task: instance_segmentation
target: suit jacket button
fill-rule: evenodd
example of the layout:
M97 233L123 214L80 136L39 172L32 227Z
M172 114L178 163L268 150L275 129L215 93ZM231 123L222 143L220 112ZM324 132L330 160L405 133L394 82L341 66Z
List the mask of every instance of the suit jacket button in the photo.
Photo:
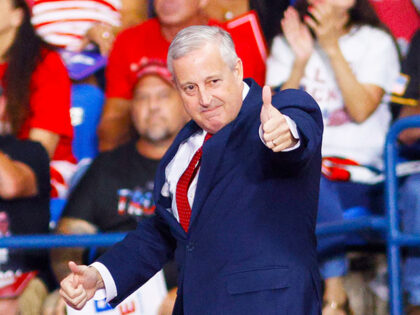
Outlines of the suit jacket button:
M195 245L194 247L194 243L190 242L191 243L188 243L186 247L187 251L191 252L192 250L193 252Z

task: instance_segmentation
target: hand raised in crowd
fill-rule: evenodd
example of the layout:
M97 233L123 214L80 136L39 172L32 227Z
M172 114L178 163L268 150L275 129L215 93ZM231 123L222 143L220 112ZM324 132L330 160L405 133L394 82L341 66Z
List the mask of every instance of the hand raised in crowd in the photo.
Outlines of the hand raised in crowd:
M342 18L338 18L338 15L332 11L339 8L333 8L332 4L322 1L316 1L308 8L308 12L313 16L307 15L304 18L304 22L313 30L320 45L325 52L329 55L333 54L339 50L338 40L341 35L343 35L345 25L348 21Z
M95 25L90 28L87 32L83 40L82 49L87 45L92 42L97 45L102 55L108 55L112 47L113 43L115 39L115 36L113 32L112 26L105 24L100 23L96 23Z
M296 61L300 61L306 64L310 57L313 51L314 47L314 41L307 25L306 25L300 21L299 15L295 8L290 5L284 13L284 17L281 21L281 24L284 35L288 42L291 48L295 55Z
M69 306L78 310L82 309L88 300L92 298L97 290L103 288L104 284L102 278L99 273L94 267L90 267L83 265L77 265L70 260L69 265L71 272L67 277L62 280L60 284L61 288L60 290L60 294L64 299Z
M272 105L272 97L271 90L269 86L264 86L262 96L263 100L263 104L261 110L260 116L262 129L263 133L263 139L267 147L271 149L274 152L279 152L295 145L297 141L293 136L291 132L288 124L284 115Z

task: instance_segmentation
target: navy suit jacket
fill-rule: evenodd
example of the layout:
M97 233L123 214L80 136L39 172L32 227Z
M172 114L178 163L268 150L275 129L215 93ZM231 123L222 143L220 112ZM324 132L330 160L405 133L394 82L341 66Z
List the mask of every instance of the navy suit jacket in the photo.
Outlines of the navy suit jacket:
M201 165L188 235L171 213L171 199L160 195L165 179L165 169L176 153L180 144L200 128L192 120L179 133L159 166L155 181L154 198L156 202L156 216L139 223L138 227L99 259L110 271L116 284L118 295L111 303L117 304L161 269L164 263L174 256L179 266L178 294L174 314L265 314L284 314L303 315L320 314L321 304L320 280L317 263L315 229L320 177L321 156L322 120L318 104L306 93L299 90L285 90L273 96L272 104L296 123L301 143L299 148L289 152L274 153L264 145L259 137L260 115L262 103L262 89L252 80L247 79L250 90L236 119L220 130L204 145Z

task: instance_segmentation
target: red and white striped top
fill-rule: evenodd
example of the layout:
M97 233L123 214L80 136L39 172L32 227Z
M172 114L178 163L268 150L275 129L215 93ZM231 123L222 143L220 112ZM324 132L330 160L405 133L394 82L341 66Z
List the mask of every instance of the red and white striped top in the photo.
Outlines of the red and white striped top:
M80 50L83 38L89 28L96 23L103 23L112 26L120 26L121 22L120 9L121 11L121 0L35 0L33 8L33 12L32 22L38 34L47 42L53 45L75 51Z

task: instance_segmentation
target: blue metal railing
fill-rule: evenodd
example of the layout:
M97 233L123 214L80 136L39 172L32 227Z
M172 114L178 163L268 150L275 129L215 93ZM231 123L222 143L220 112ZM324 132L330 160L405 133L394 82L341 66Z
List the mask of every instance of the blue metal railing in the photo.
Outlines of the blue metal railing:
M400 251L401 247L411 247L420 245L420 235L412 235L401 232L399 225L398 204L397 205L398 195L398 181L396 173L396 167L398 159L398 153L397 138L401 131L408 128L416 127L420 127L420 116L414 116L398 120L391 127L387 135L385 146L385 169L386 173L385 190L388 227L387 247L389 279L390 299L390 311L391 315L399 315L403 314L403 305L401 281L401 255Z
M126 233L97 233L99 234L75 235L56 235L52 234L38 235L30 235L6 237L0 238L0 248L6 247L13 248L25 248L29 249L44 248L69 247L107 247L123 239Z

